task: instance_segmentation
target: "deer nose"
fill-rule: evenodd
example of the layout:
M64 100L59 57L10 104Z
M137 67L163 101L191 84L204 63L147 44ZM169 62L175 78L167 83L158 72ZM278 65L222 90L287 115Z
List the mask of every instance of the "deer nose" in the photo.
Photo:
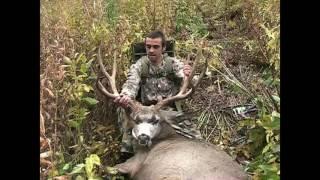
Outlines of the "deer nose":
M138 136L139 144L142 145L147 145L150 139L150 137L145 134L142 134Z

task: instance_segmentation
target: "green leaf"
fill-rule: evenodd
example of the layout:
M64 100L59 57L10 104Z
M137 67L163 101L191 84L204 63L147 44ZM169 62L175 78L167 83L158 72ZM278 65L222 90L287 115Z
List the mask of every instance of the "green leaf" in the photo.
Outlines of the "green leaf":
M84 141L83 135L80 135L79 138L80 143L83 143Z
M81 99L90 105L94 105L98 103L98 102L100 102L95 99L90 97L86 97Z
M258 123L262 126L267 130L279 130L280 128L280 118L276 116L281 115L278 113L273 113L274 116L266 115L260 120L262 121L257 121L257 123Z
M98 167L101 163L100 162L100 158L95 154L90 155L88 158L85 159L85 166L86 172L88 177L90 178L94 177L94 173L93 171L94 165L98 165Z
M259 165L258 167L263 170L263 171L267 173L268 172L277 172L278 170L276 166L272 165Z
M244 120L243 120L239 122L239 126L243 127L244 126L248 126L253 127L257 124L256 123L254 119L246 119Z
M79 122L78 122L74 120L69 120L67 121L69 126L71 127L78 128L80 126Z
M223 49L223 47L222 46L218 44L218 45L215 46L221 49Z
M63 62L70 65L71 63L72 65L72 62L69 57L64 56L63 58Z
M80 68L80 72L85 73L87 72L88 68L89 67L85 64L81 64Z
M85 166L85 164L81 163L82 164L77 164L73 169L71 173L69 173L70 175L73 174L83 173L83 169Z
M274 157L270 159L267 163L271 163L276 162L274 161L278 158L276 157Z
M88 69L90 67L92 63L95 59L93 59L89 60L86 64Z
M92 177L88 178L88 180L104 180L102 178L98 177Z
M82 52L81 55L80 53L76 60L77 63L82 63L86 61L86 58Z
M279 175L278 175L274 173L269 173L267 177L265 178L268 180L280 180L280 179Z
M272 112L272 117L275 118L280 118L280 113L279 113L275 111Z
M51 177L58 176L59 174L58 170L54 169L51 169L51 171L50 169L48 173L49 177Z
M118 172L117 168L111 167L107 166L109 167L105 167L107 168L105 169L108 174L114 175L118 174Z
M269 180L279 180L280 178L278 174L277 174L279 170L279 164L275 163L274 163L270 165L269 164L267 165L260 165L258 166L262 171L263 169L262 178L264 180L264 179Z
M268 144L264 147L264 148L262 152L262 154L264 154L271 148L272 144L270 143Z
M74 179L77 180L85 180L85 178L79 175Z
M274 145L272 148L273 153L277 153L280 152L280 144L276 144L278 145Z
M82 86L84 90L84 91L88 92L92 89L91 86L85 85L87 84L82 84Z
M65 171L66 171L70 168L70 164L68 163L64 165L62 169Z

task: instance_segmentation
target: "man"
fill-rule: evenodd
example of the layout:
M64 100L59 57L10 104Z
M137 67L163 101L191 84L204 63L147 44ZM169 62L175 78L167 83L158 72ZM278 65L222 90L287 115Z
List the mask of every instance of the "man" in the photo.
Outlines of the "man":
M153 31L145 38L145 45L147 56L142 57L134 64L130 68L127 80L123 86L119 97L114 100L114 102L123 107L127 107L129 99L134 99L138 96L139 88L141 92L140 95L142 105L150 105L155 104L160 100L178 93L182 81L184 76L189 76L191 72L191 66L183 63L178 60L163 53L165 49L166 40L164 34L160 31ZM131 129L126 128L127 120L123 109L119 109L119 122L122 127L123 135L121 151L123 156L127 153L133 153L131 141L132 140ZM201 134L190 121L187 120L173 125L177 132L187 137L201 139ZM172 104L171 107L177 110L175 104Z

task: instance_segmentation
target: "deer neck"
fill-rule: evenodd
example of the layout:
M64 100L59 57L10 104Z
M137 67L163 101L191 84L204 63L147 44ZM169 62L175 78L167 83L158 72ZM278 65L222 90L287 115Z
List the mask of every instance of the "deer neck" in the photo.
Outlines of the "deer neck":
M162 123L162 128L160 132L157 136L158 137L155 137L153 141L156 142L154 141L159 141L170 138L174 137L179 136L174 129L175 128L173 128L167 123Z

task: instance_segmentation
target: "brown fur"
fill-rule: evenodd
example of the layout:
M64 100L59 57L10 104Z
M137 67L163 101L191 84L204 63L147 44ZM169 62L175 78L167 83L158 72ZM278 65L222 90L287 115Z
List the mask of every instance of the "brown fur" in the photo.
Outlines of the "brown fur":
M152 145L150 148L142 147L138 147L136 155L125 162L116 166L121 173L129 173L133 180L158 180L162 179L197 180L210 180L215 179L234 180L239 179L237 180L247 179L247 176L240 165L235 162L229 155L214 145L196 140L191 140L176 134L174 129L168 124L174 116L174 113L168 112L160 112L160 115L167 118L161 122L162 128L159 135L152 140Z

